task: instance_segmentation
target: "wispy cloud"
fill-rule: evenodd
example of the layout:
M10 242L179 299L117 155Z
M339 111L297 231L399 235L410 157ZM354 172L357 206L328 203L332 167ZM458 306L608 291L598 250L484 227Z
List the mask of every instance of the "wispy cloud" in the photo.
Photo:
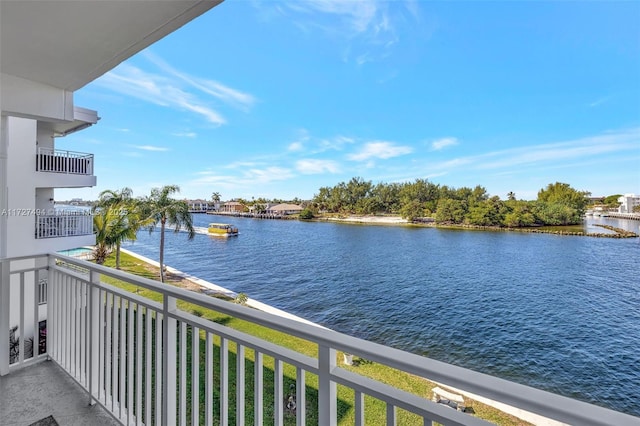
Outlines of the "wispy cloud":
M358 152L350 155L346 158L356 161L365 161L374 158L383 159L387 159L411 153L414 150L408 146L402 146L396 145L391 142L381 141L374 141L365 144L363 148Z
M447 138L442 138L431 142L430 145L430 149L433 151L438 151L448 147L454 146L459 144L459 142L457 138L451 137L445 137Z
M306 145L311 139L309 132L306 129L302 128L296 131L297 135L295 140L288 145L287 151L292 152L299 152L304 150Z
M611 98L610 96L605 96L607 97L603 97L596 100L587 104L591 108L600 106L601 105L608 102Z
M303 174L315 174L330 173L334 174L340 172L340 168L338 163L334 161L330 160L308 159L304 159L296 162L296 170Z
M256 100L255 97L250 94L234 89L219 82L212 80L196 77L180 71L170 65L158 56L148 50L142 53L146 58L168 74L173 76L193 87L226 103L245 109L252 107Z
M145 151L158 152L162 152L169 151L169 148L165 147L156 146L148 145L134 145L133 147L137 148L137 149Z
M374 0L347 1L343 0L307 0L285 3L267 3L266 7L260 2L253 3L269 19L276 15L283 17L304 33L321 32L340 44L342 50L342 59L347 62L353 61L359 65L379 60L388 56L389 49L400 40L400 29L419 21L419 10L415 2L382 2Z
M97 80L96 83L114 91L146 101L160 106L174 108L193 112L203 117L211 123L218 125L226 124L226 121L218 111L207 105L205 101L179 87L176 82L164 76L143 71L142 69L124 63Z
M522 147L457 158L442 162L429 164L429 169L434 170L454 171L462 168L480 170L494 170L496 173L532 167L540 168L568 167L572 164L597 158L601 161L603 155L618 153L633 152L637 153L640 149L640 128L634 128L566 141Z
M632 150L640 150L640 129L632 129L632 130L589 137L569 141L525 147L485 154L477 167L481 169L491 169L545 163L556 163L588 158L616 152Z
M244 178L249 182L265 183L273 181L286 180L295 176L290 169L285 168L281 167L272 166L262 169L255 168L244 171Z
M314 153L318 153L330 150L335 150L339 151L343 149L345 145L351 144L355 143L355 139L340 135L335 137L326 139L321 139L318 144L318 148Z
M156 55L146 50L143 55L160 72L152 72L124 63L97 80L97 84L119 93L137 98L160 106L192 112L202 117L209 122L219 126L228 122L219 111L217 107L212 107L212 102L222 103L236 107L246 111L257 101L252 95L230 87L216 81L190 75L175 68Z
M197 133L195 132L190 131L187 131L183 132L176 132L172 133L173 136L180 137L193 138L197 137Z

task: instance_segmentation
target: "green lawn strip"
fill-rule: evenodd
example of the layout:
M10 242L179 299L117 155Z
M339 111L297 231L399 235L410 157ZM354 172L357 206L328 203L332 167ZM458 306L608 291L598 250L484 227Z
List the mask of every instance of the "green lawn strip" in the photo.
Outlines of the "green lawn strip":
M317 357L317 344L265 327L192 304L178 301L179 309L309 356ZM354 366L340 366L367 377L426 398L430 398L432 388L437 385L424 379L384 365L360 359L356 356ZM523 421L487 405L466 399L466 404L477 416L500 425L514 426L529 424ZM249 424L253 423L254 400L253 396L255 355L253 350L245 348L245 421ZM273 384L274 380L274 359L264 355L264 419L272 419L274 410ZM338 411L339 425L350 425L354 423L354 390L339 385L337 390L338 396ZM121 270L136 275L155 280L159 279L159 269L125 253L121 253ZM318 377L307 372L306 377L306 416L308 425L317 424L318 409L317 405L318 385ZM236 389L236 344L229 341L229 402L230 422L235 423ZM368 424L386 424L386 403L365 395L365 414ZM201 330L199 351L200 363L200 422L204 422L206 342L205 333ZM161 294L103 275L102 281L149 299L162 302ZM213 390L215 407L219 405L220 337L215 335L213 341L214 377ZM295 366L284 364L284 397L282 403L284 405L289 394L295 394L295 382L296 370ZM413 414L398 410L398 425L423 425L422 420ZM190 419L191 377L191 362L188 360L187 369L187 412ZM295 425L295 413L285 409L285 425ZM188 326L187 359L191 360L191 328ZM114 267L115 263L113 254L105 261L105 266ZM179 285L179 281L171 280L166 284ZM214 417L216 420L219 411L216 407ZM342 360L342 354L338 352L338 359Z

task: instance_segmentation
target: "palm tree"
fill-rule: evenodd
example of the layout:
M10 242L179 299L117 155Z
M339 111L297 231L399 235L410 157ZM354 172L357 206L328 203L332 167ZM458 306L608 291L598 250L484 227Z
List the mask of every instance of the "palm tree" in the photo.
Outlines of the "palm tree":
M93 213L93 219L94 229L96 233L96 246L94 250L94 256L96 263L103 264L108 254L114 247L118 247L122 241L135 239L137 230L129 225L129 218L125 215L120 214L116 209L95 207Z
M147 217L151 225L148 230L152 232L159 222L160 226L160 252L159 257L161 282L164 282L164 232L167 225L175 227L173 232L178 232L184 227L188 233L188 238L193 240L195 233L192 217L189 211L188 205L185 201L173 199L170 196L175 193L179 193L180 189L178 185L168 185L161 188L155 188L151 190L150 196L143 200L143 205L144 217Z
M219 192L213 192L211 196L211 199L214 204L213 209L214 210L219 210L221 196Z
M136 239L137 231L146 223L140 220L140 207L138 202L132 198L132 190L126 187L118 191L108 190L102 191L99 195L98 204L98 208L109 213L102 216L96 225L96 221L94 218L94 223L97 233L97 242L101 233L99 227L100 225L104 228L103 232L109 232L108 238L116 249L116 269L120 269L120 250L122 242L129 240L132 241ZM99 249L104 252L104 245Z

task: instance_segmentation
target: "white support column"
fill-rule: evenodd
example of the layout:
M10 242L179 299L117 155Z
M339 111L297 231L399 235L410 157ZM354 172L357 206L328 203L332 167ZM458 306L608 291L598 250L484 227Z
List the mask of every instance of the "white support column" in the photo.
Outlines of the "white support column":
M336 383L331 380L331 374L336 365L336 353L335 349L323 345L319 345L319 391L318 395L319 415L319 424L330 426L337 426L337 390Z
M90 272L90 285L88 289L89 305L89 336L88 361L89 365L87 369L89 375L88 380L88 384L90 392L90 399L89 404L94 405L99 395L99 376L100 368L99 364L100 342L99 338L102 328L100 321L100 312L101 308L100 297L100 291L98 287L100 283L100 274L92 270Z
M162 418L163 424L168 425L176 424L176 392L177 388L176 383L177 348L176 344L177 332L177 319L170 317L170 313L176 312L176 299L165 294L163 304L163 317L164 321L163 336L163 342L164 346L162 362L163 376L164 380L162 397L163 401L162 410Z
M296 373L296 426L304 426L306 423L306 389L305 370L297 366Z
M9 326L10 318L9 314L10 302L9 262L5 261L0 262L0 377L9 373ZM8 209L7 182L8 151L7 148L7 117L3 116L0 119L0 259L6 258L7 254L7 214L3 213Z
M9 312L10 306L10 273L9 275L10 262L5 260L6 261L0 261L0 376L3 376L9 373L9 326L10 318Z

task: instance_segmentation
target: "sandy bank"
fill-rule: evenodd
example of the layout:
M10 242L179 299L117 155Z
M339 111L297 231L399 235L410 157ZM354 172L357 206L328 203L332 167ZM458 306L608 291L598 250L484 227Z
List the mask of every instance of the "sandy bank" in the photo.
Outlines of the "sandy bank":
M391 225L400 224L405 224L409 223L408 220L402 218L398 216L371 216L367 215L363 216L358 216L352 215L354 216L343 217L345 218L331 217L323 218L322 220L337 222L357 223L370 224L387 224Z

